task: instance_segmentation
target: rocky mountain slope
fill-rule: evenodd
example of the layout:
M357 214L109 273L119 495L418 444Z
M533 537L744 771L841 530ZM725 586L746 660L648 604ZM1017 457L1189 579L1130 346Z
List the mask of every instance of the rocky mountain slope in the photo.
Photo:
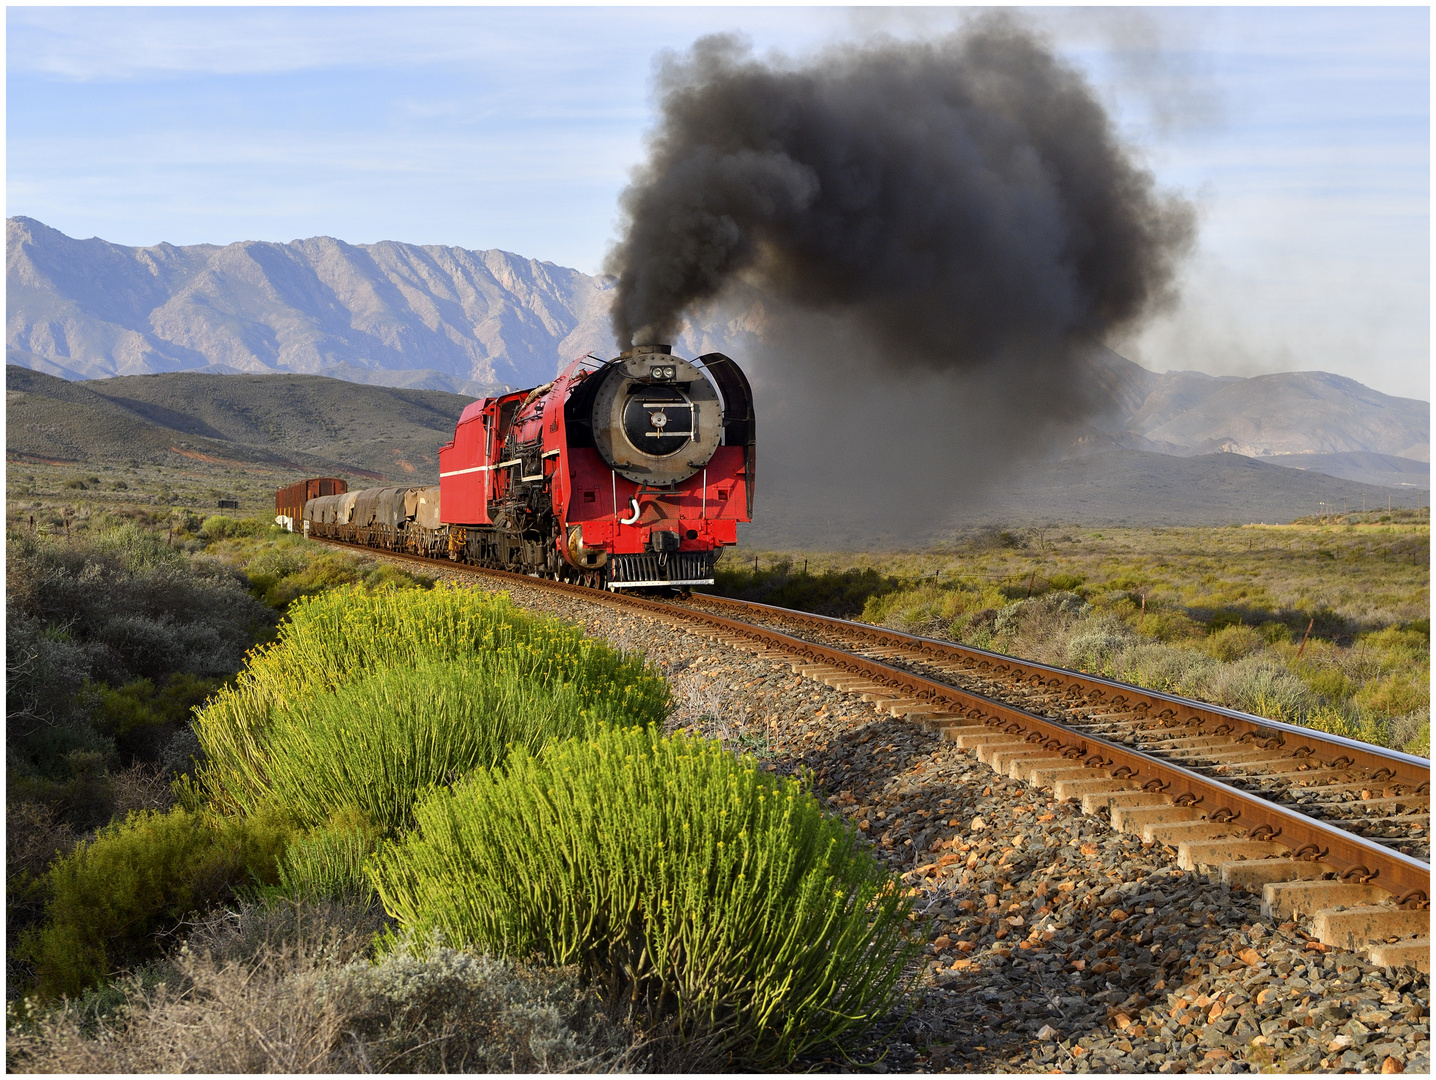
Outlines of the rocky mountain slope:
M7 350L11 362L70 379L188 370L216 372L324 374L361 382L473 393L499 385L530 385L552 376L557 365L596 347L611 350L604 282L579 272L504 252L389 243L355 246L324 236L285 244L248 242L226 245L123 247L99 239L75 240L32 219L7 219Z
M28 217L7 220L7 358L10 363L70 380L159 372L320 374L360 383L478 395L497 386L537 386L579 354L611 355L614 344L607 320L608 284L604 279L505 252L393 243L353 245L325 237L278 243L135 247L71 238ZM1093 368L1115 404L1109 415L1072 441L1069 457L1129 449L1185 457L1225 451L1293 467L1374 483L1426 487L1429 459L1430 404L1384 395L1346 378L1322 372L1279 373L1243 379L1188 372L1153 373L1107 350ZM681 352L721 349L744 356L756 332L751 324L713 320L675 344Z
M1145 449L1179 455L1231 452L1254 458L1355 453L1373 453L1429 462L1430 403L1382 394L1350 379L1325 372L1290 372L1249 377L1215 377L1196 372L1152 373L1131 364L1137 371L1127 373L1141 403L1121 419L1122 429L1145 440Z

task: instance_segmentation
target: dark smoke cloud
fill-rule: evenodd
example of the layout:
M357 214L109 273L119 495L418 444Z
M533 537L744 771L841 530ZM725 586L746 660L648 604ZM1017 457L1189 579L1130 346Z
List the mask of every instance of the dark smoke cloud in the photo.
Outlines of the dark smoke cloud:
M686 57L667 56L658 69L661 122L651 139L650 159L621 198L628 230L609 258L618 280L613 320L619 343L671 340L686 310L719 296L740 273L775 300L813 311L839 311L897 355L943 366L1095 338L1138 319L1170 296L1176 263L1193 238L1193 217L1186 204L1157 194L1152 177L1131 158L1088 84L1029 32L1005 17L990 17L934 43L883 42L832 50L805 67L759 62L732 36L704 37Z
M622 197L627 227L607 267L618 278L612 317L619 344L673 341L697 314L749 330L740 360L753 376L761 421L764 505L791 517L805 503L818 532L867 510L898 537L939 520L1012 463L1046 452L1109 405L1111 387L1092 377L1091 359L1105 336L1138 323L1173 298L1176 270L1194 238L1195 218L1187 202L1163 194L1121 141L1090 86L1033 33L1008 16L979 17L963 31L923 44L884 39L828 51L807 64L756 60L734 37L705 37L685 56L664 57L656 75L661 115L646 162Z

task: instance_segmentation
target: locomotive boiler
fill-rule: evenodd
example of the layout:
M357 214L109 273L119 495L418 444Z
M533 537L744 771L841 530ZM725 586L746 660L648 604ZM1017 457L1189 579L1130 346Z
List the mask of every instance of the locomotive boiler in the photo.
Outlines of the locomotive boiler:
M303 503L303 528L307 534L549 577L605 588L674 587L712 583L714 566L724 547L736 543L736 523L751 520L755 466L755 423L749 383L735 361L717 352L684 361L663 344L637 347L607 362L584 356L545 386L474 401L459 417L453 440L439 449L439 485L426 488L384 488L319 495Z

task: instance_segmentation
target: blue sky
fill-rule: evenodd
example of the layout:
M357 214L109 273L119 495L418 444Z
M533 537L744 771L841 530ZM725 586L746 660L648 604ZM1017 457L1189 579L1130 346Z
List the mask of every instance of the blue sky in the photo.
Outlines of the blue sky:
M912 38L950 30L966 16L962 9L699 7L559 8L12 8L7 9L7 215L30 215L70 235L134 245L291 239L324 234L359 243L384 239L508 250L593 272L617 233L616 201L654 117L650 80L654 56L713 31L743 32L757 48L796 56L875 33ZM1430 26L1427 8L1028 8L1062 54L1085 70L1160 183L1193 199L1201 209L1201 241L1186 273L1183 302L1137 335L1110 344L1155 370L1183 368L1233 374L1320 369L1350 376L1387 393L1430 399Z

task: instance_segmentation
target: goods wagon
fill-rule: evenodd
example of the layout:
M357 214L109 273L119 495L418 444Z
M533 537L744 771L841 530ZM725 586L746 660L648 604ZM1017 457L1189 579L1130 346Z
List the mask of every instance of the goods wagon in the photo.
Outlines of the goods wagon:
M278 490L275 498L276 522L282 527L293 532L303 520L305 503L314 498L347 492L347 482L341 478L326 477L299 481Z

